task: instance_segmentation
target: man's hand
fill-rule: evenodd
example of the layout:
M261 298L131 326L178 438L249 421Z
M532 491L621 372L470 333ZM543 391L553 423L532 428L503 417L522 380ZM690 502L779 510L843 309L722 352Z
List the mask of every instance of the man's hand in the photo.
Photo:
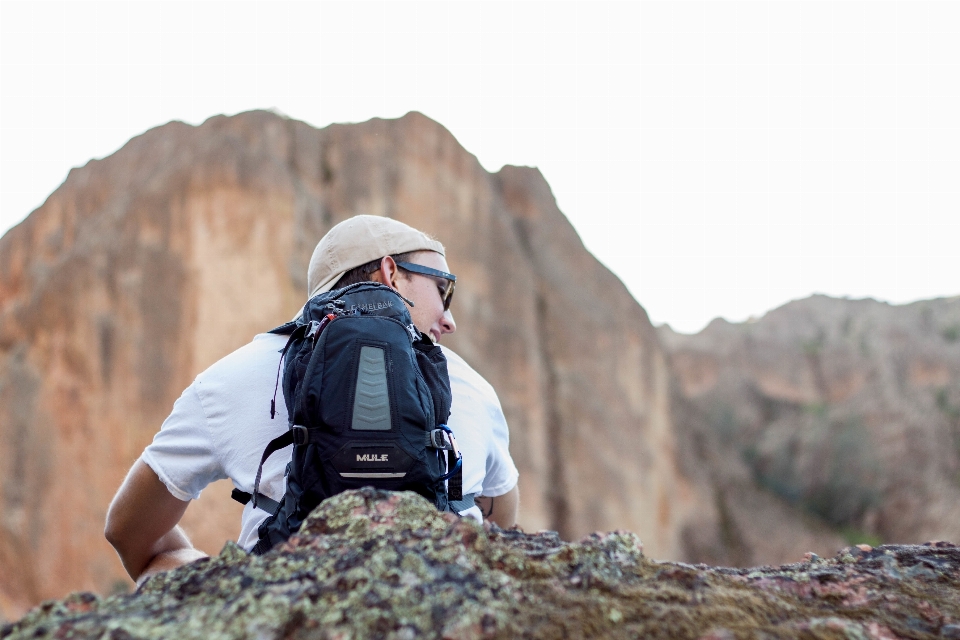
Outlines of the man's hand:
M194 549L186 535L177 524L183 515L189 503L178 499L171 494L152 469L139 459L131 469L110 506L106 519L105 536L118 553L125 569L132 579L139 584L151 575L180 566L206 556L203 552Z
M490 521L505 529L516 525L519 502L519 496L518 485L513 488L504 495L492 497L482 496L477 497L475 501L480 508L485 521Z

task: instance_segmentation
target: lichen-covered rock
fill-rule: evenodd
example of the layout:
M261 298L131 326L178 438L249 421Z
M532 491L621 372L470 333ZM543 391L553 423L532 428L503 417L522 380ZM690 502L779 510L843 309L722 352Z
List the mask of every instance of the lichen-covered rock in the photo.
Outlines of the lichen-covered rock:
M830 561L809 554L805 562L776 568L728 569L651 561L643 556L640 541L631 533L594 534L577 543L562 542L552 531L532 534L476 524L436 510L418 495L365 489L338 495L317 508L298 535L264 557L251 557L230 542L219 555L149 579L135 594L104 598L83 592L38 606L18 622L0 628L0 638L396 638L517 638L615 637L712 638L754 637L881 638L960 637L960 547L944 542L918 546L851 547Z

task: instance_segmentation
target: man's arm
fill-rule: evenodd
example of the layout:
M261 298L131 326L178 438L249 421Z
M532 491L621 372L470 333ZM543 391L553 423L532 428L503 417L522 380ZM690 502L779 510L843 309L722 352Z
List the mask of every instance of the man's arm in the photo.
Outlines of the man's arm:
M131 469L110 505L106 519L105 536L118 553L125 569L132 579L139 584L149 576L159 572L175 568L200 558L207 557L204 553L194 548L184 532L177 524L185 512L189 502L180 500L172 495L150 467L138 459Z
M519 495L518 486L516 485L504 495L492 497L482 496L477 497L475 501L480 508L485 521L491 521L504 529L512 527L516 524L519 502Z

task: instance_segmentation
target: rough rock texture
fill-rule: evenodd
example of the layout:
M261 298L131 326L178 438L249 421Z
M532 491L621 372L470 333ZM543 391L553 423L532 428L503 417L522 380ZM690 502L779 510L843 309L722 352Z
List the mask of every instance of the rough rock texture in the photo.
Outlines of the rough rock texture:
M578 543L565 543L554 533L529 534L480 526L437 511L423 499L411 493L392 494L368 489L339 495L318 507L295 538L263 558L252 558L229 542L219 556L150 579L136 594L103 599L86 592L42 604L17 623L0 628L0 638L406 638L723 638L746 637L809 638L960 638L960 547L943 543L921 546L850 547L830 561L811 556L804 563L739 570L656 562L644 557L638 538L630 533L592 534Z
M124 474L159 427L178 395L197 373L256 334L289 319L304 300L306 264L317 241L335 223L360 212L394 217L437 235L449 248L449 263L460 278L454 310L460 331L448 342L497 388L512 430L511 449L521 473L521 524L530 531L548 527L573 540L593 530L626 529L637 532L654 558L686 558L683 534L690 514L713 513L681 474L671 418L670 377L654 328L618 279L586 252L537 169L507 167L491 175L440 125L415 112L397 120L331 126L322 130L263 111L231 117L214 117L198 128L174 122L140 135L111 156L74 170L42 206L0 240L0 609L9 619L41 600L79 589L108 593L130 585L101 533L106 509ZM185 525L199 547L214 551L238 534L240 506L228 498L230 486L219 482L188 509ZM707 538L718 539L717 517L696 527Z
M845 533L848 538L890 542L913 542L932 539L960 540L960 298L930 300L897 307L871 300L846 300L815 296L776 308L758 321L734 325L718 319L697 335L680 335L663 326L659 332L678 380L682 409L674 412L680 432L693 431L716 451L713 467L720 476L739 465L750 470L745 474L784 502Z

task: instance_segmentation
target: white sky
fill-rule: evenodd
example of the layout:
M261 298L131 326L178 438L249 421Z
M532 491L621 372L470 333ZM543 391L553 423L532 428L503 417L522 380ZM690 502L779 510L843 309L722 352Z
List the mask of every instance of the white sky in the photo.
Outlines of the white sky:
M62 182L70 168L112 153L133 136L173 118L196 124L215 114L271 107L317 126L421 111L446 126L489 171L511 164L538 166L589 249L622 278L653 319L692 333L718 315L737 322L813 292L900 301L960 294L960 124L960 2L707 1L647 2L219 2L2 2L0 6L0 231L18 222Z

